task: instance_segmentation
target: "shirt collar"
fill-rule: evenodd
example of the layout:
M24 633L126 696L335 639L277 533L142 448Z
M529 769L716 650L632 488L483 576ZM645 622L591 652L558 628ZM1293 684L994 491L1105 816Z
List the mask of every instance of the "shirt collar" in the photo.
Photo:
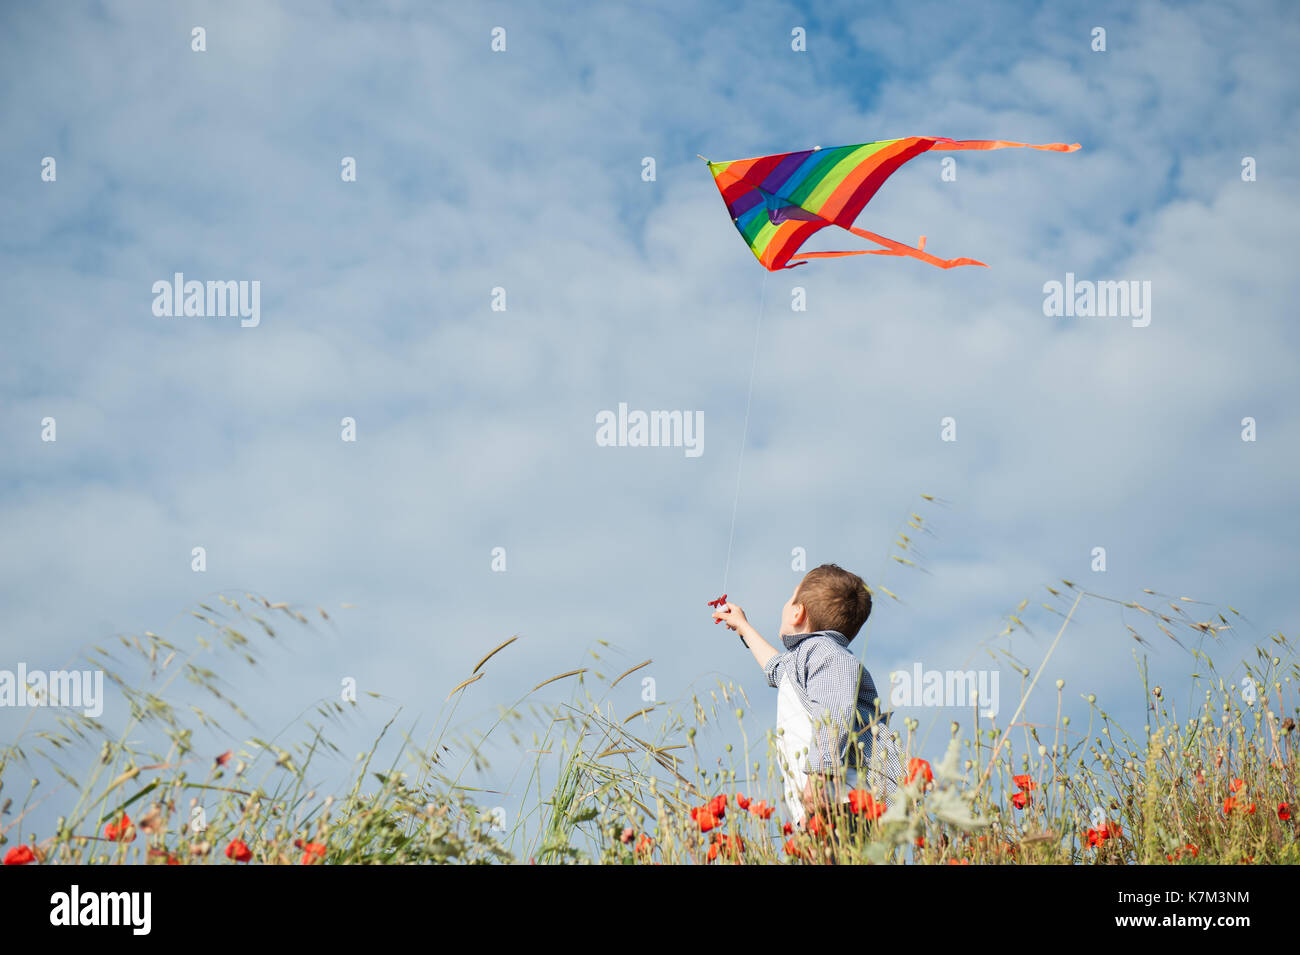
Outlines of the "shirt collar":
M835 640L841 647L847 648L849 640L841 633L833 630L823 630L814 632L783 635L781 639L788 650L793 650L802 642L808 638L815 636L828 636Z

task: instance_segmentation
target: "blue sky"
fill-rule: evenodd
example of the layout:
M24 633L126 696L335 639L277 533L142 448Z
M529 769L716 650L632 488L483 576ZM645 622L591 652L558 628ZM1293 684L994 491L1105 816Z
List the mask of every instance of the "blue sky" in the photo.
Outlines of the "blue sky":
M1123 601L1147 589L1237 608L1252 621L1224 634L1214 662L1227 671L1270 632L1294 633L1296 410L1297 50L1300 22L1291 4L858 4L579 5L239 3L8 5L2 17L0 200L0 666L59 667L116 633L194 634L182 612L215 594L251 591L332 614L334 623L231 688L261 725L279 726L348 677L428 718L486 650L517 633L457 714L482 718L542 677L578 666L601 638L631 665L649 657L661 701L734 678L757 704L747 726L770 725L776 697L735 637L710 623L705 602L725 589L770 639L795 582L791 549L848 567L903 599L878 598L864 657L879 686L893 668L965 668L1025 597L1030 628L999 644L1036 665L1060 620L1038 607L1061 577ZM915 135L1083 144L1073 155L1021 150L957 154L957 181L941 182L938 155L911 161L880 191L858 225L992 268L943 270L887 256L826 260L767 276L737 235L698 152L717 160ZM1098 695L1132 730L1143 723L1127 610L1086 600L1044 676ZM151 286L178 271L195 280L260 280L262 323L153 316ZM619 406L703 411L705 450L597 447L594 416ZM1151 323L1044 316L1043 283L1077 278L1151 282ZM927 517L919 570L889 562L894 536L914 509ZM1154 682L1184 687L1192 663L1165 639L1151 655ZM961 711L918 709L931 758ZM368 740L389 712L374 704L354 728ZM630 680L614 700L626 714L642 706ZM190 571L192 547L207 548L207 573ZM5 740L27 714L0 711ZM57 418L58 442L39 440L44 417ZM342 417L356 418L358 441L340 441ZM192 27L206 28L207 52L190 51ZM957 419L957 442L939 440L944 416ZM340 181L344 156L356 157L358 181ZM491 571L492 548L506 548L507 572ZM1258 440L1241 441L1243 417L1257 419ZM1090 570L1095 546L1106 547L1107 572ZM506 28L507 50L490 50L492 28ZM57 160L57 182L40 179L45 156ZM807 29L807 51L791 50L793 28ZM807 292L807 311L790 310L795 286ZM1256 160L1257 180L1242 181L1242 157ZM848 235L809 248L858 248ZM1095 26L1106 28L1106 52L1091 49ZM736 494L751 369L748 435ZM1030 713L1051 720L1050 693ZM1017 696L1004 670L1003 709Z

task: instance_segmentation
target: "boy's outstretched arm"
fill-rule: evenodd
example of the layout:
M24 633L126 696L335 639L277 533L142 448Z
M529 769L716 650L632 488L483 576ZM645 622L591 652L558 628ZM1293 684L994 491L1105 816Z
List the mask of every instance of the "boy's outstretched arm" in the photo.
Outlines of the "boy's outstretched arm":
M732 603L728 603L713 612L713 616L727 625L729 629L737 631L750 650L760 667L765 668L770 659L779 653L767 642L748 621L741 607Z

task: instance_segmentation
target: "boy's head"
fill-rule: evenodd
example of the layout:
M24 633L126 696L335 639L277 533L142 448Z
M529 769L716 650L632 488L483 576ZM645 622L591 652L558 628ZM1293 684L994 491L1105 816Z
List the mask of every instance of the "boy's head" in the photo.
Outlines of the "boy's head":
M783 610L780 635L831 630L840 632L851 642L869 616L872 605L871 595L862 579L834 564L824 564L806 573Z

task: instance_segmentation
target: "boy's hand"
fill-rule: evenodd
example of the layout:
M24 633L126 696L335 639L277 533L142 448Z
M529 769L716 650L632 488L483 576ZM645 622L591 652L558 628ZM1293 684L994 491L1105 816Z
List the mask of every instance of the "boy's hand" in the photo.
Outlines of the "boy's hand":
M817 815L820 808L813 777L810 775L806 780L805 786L802 793L802 802L805 812L807 818Z
M713 617L727 625L729 629L737 631L743 635L742 627L748 628L748 621L742 608L732 603L726 603L725 605L714 610Z
M721 622L726 624L729 629L737 632L742 642L753 654L759 667L765 667L778 651L768 644L749 622L742 608L734 603L724 602L717 606L712 615L715 623ZM725 594L717 601L724 601ZM710 601L711 606L719 602Z
M819 815L826 818L832 815L839 802L840 793L837 781L817 773L810 773L801 797L808 816Z

